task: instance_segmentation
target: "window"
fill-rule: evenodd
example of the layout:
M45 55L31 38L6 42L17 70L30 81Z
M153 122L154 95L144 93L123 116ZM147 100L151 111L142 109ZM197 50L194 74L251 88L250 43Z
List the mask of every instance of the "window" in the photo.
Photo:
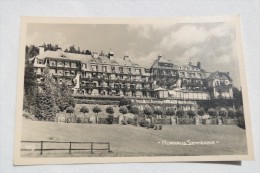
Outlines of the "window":
M69 62L65 62L65 67L70 67L70 63Z
M131 68L128 68L128 73L131 73Z
M107 67L106 66L102 66L102 68L103 72L107 72Z
M119 68L120 73L123 73L123 69L124 68L120 67Z
M115 73L115 67L111 67L113 73L114 71Z
M63 67L63 62L58 62L58 64L57 62L58 66Z
M51 66L56 66L56 62L54 61L52 61L50 62Z
M76 66L77 68L76 63L71 63L71 68L76 68Z
M86 64L84 62L82 65L82 68L86 68Z
M97 66L93 65L91 66L93 71L97 71Z
M140 69L136 69L136 73L139 74L141 74L141 70Z

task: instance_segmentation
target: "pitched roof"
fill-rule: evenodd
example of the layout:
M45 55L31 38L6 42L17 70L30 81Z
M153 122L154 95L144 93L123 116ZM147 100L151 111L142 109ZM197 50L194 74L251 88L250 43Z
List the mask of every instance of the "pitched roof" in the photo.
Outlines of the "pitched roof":
M48 51L43 52L43 53L36 56L39 59L43 59L48 57L49 58L62 59L66 59L78 61L85 62L85 63L90 62L95 62L94 58L90 55L80 54L64 52L60 50L54 51L46 50Z
M232 80L233 79L229 76L230 75L224 72L214 71L216 72L212 72L208 77L207 80L216 79L224 79L224 77L222 77L222 75L226 76L231 82Z
M134 66L134 65L129 59L125 59L116 57L114 57L114 59L119 65L124 66Z

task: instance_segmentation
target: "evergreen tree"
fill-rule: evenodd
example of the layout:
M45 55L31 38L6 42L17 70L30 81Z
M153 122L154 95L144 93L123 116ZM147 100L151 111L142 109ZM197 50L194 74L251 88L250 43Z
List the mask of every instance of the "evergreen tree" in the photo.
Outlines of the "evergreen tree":
M24 99L23 106L24 110L28 111L29 113L34 114L35 110L36 99L37 85L37 81L36 76L34 72L33 66L31 64L30 65L28 60L26 60L25 70L24 81Z
M61 85L57 84L56 85L56 103L60 110L63 111L70 106L75 107L75 103L74 99L72 95L72 93L68 85L64 82Z
M54 80L53 79L49 73L49 71L47 67L44 72L43 78L44 78L43 86L42 86L40 91L39 89L37 93L36 108L36 112L35 116L45 120L49 120L55 116L56 115L56 111L55 94Z

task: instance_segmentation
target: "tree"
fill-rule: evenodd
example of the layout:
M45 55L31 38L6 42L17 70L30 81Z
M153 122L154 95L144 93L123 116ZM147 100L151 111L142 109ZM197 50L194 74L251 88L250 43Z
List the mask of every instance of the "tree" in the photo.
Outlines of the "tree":
M36 108L36 117L40 117L46 120L46 119L48 120L52 118L56 115L56 106L54 92L55 89L53 85L53 78L49 75L48 70L48 68L46 68L43 75L44 81L42 84L40 92L39 89L37 93Z
M227 109L225 108L221 108L218 112L219 116L223 117L227 117L228 113Z
M185 113L185 111L183 109L179 108L178 108L176 112L176 116L179 118L183 117Z
M243 107L240 107L236 112L236 116L239 117L244 118L244 112Z
M114 110L113 107L110 106L106 108L106 113L110 114L114 114Z
M218 115L218 111L213 108L211 108L208 110L208 114L213 117L217 117Z
M84 117L86 112L87 114L89 112L89 108L88 110L87 106L82 106L80 110L80 112L84 113Z
M148 105L147 104L144 108L144 114L148 116L152 115L153 113L153 109Z
M128 104L126 99L123 97L122 97L119 103L119 107L124 106L126 106Z
M70 106L75 107L75 101L72 95L72 93L70 87L64 82L61 84L57 84L59 83L54 84L56 89L53 91L55 91L56 103L57 105L60 109L62 111L66 110L66 108Z
M36 98L38 87L37 78L35 72L34 74L34 69L32 65L32 63L31 65L27 59L26 62L25 68L24 83L24 94L23 109L27 111L32 114L36 113L35 112Z
M122 106L119 108L119 112L123 114L124 117L126 113L127 115L128 111L128 110L126 106Z
M174 107L170 107L166 109L166 115L170 116L174 116L175 115L175 111Z
M236 117L236 113L234 109L233 108L229 108L228 111L228 117L232 118Z
M160 116L164 114L164 112L161 106L156 106L154 109L154 114L158 115L157 116L157 119L159 115Z
M73 45L69 47L69 53L77 53L77 52L74 45Z
M68 114L69 112L71 117L71 113L73 113L74 112L74 108L70 106L70 108L69 106L66 110L66 111Z
M243 106L243 102L242 91L235 87L232 88L233 90L234 106L237 108L238 108L242 106Z
M130 112L135 115L138 115L139 113L139 108L136 106L134 106L132 107Z
M205 112L204 110L200 108L200 110L199 108L197 112L198 114L198 115L202 116L206 113Z
M96 121L97 123L98 113L103 111L101 109L99 106L95 106L92 111L95 113L96 113L96 118L95 116L96 119Z
M191 110L188 110L187 113L189 117L189 118L193 118L196 114L195 111Z

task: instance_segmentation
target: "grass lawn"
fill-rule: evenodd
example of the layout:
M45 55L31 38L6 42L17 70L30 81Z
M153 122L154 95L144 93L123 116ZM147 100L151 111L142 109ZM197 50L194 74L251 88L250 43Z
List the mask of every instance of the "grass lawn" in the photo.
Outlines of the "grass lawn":
M178 156L211 155L224 155L245 154L247 153L246 136L245 130L233 125L174 125L164 125L162 130L158 130L148 129L131 125L121 125L115 124L111 125L101 124L83 124L47 122L33 121L25 119L23 120L22 135L22 140L34 140L39 141L43 140L52 141L69 141L102 142L110 142L112 152L103 151L95 152L96 153L91 155L89 151L81 152L72 151L71 155L66 151L44 151L43 156L51 157L88 156L151 156ZM161 142L165 140L168 141L180 142L189 140L194 141L218 141L219 143L212 145L166 145ZM29 152L22 152L22 156L27 157L39 157L39 151Z

